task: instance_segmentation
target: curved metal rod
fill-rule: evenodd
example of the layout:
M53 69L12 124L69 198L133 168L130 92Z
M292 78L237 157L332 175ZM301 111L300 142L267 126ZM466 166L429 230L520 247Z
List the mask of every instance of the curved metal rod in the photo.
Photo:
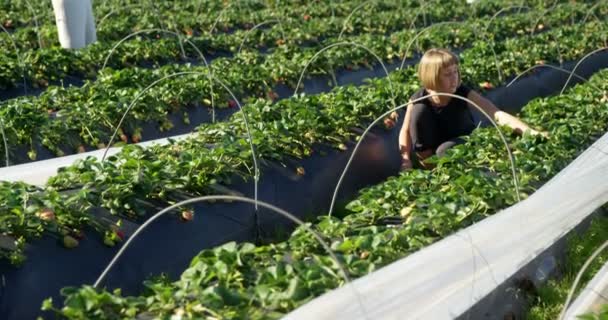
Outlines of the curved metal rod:
M477 272L476 255L480 255L479 256L486 266L494 283L495 286L498 287L499 283L495 274L489 262L483 254L480 248L474 243L471 235L467 229L463 229L454 233L453 236L457 237L468 244L471 248L471 254L473 258L473 274L471 286L471 293L470 297L471 305L474 305L474 296L475 281ZM470 311L467 315L467 319L470 319L471 314ZM418 317L414 316L413 318L417 318L423 315L417 315ZM461 235L461 233L466 234L466 240L464 235Z
M241 53L242 48L250 33L256 29L264 25L271 23L278 23L281 29L281 32L283 39L286 39L282 22L278 19L272 19L274 20L269 20L258 24L256 25L246 32L242 41L238 49L237 54Z
M596 258L600 253L608 247L608 241L606 241L598 248L594 252L586 261L581 269L578 273L572 286L569 291L566 301L563 306L558 319L560 320L564 319L566 311L570 304L575 291L584 273L590 265Z
M426 5L426 1L424 0L419 0L419 2L421 5L421 10L423 18L423 25L425 25L425 27L428 23L427 22Z
M418 32L413 39L409 42L403 57L402 62L399 69L403 69L406 59L412 44L417 40L420 35L431 28L442 25L453 24L463 24L467 21L446 21L444 22L440 22L426 27ZM502 74L494 47L494 42L492 42L491 49L493 54L494 60L498 75L500 81L502 81ZM474 33L478 38L482 38L487 42L489 42L483 33Z
M426 15L425 8L426 10L426 4L424 4L419 8L415 8L416 14L413 19L409 26L408 30L414 29L415 27L415 23L418 19L418 17L422 14L423 16ZM426 19L427 18L423 17L423 26L426 26Z
M323 1L319 0L315 0L308 2L304 8L303 12L308 12L308 11L313 4L319 4L323 5L324 3ZM335 14L334 1L332 0L330 0L328 6L331 11L331 16L330 23L332 23L335 19ZM275 2L275 9L278 2L279 1Z
M34 20L35 25L35 29L37 36L39 48L42 48L42 43L40 35L39 25L37 16L35 10L29 1L30 0L25 0L26 4L28 8L31 12L32 16Z
M532 29L530 34L533 36L539 23L541 19L545 17L546 13L555 9L555 8L559 2L560 1L556 1L551 7L544 10L539 14L539 16L532 26L531 30Z
M573 72L563 68L551 65L545 64L539 64L531 67L527 69L518 75L510 82L506 85L507 89L510 86L520 78L527 73L532 70L537 68L546 67L550 68L570 74L574 75L574 76L583 81L587 81L589 80ZM599 91L601 91L601 89L595 85L591 83L589 83L593 88Z
M196 45L186 38L184 38L179 34L175 32L162 29L154 28L152 29L145 29L137 31L126 36L113 46L109 53L106 57L103 65L101 69L105 68L110 58L118 46L120 46L122 43L131 38L142 33L155 32L159 32L168 33L176 36L181 45L181 41L184 41L193 47L195 50L203 60L206 66L209 66L204 56L201 52ZM184 58L186 56L182 46L182 54Z
M494 20L496 18L502 13L508 10L519 8L520 10L525 8L527 9L531 9L530 7L523 5L515 5L513 6L509 6L501 9L494 14L490 19L487 26L486 25L486 30L489 29L490 26Z
M130 38L142 33L153 32L162 32L171 34L177 36L183 56L185 57L184 49L182 44L182 40L189 44L197 53L202 60L205 66L209 69L209 73L213 73L204 55L195 44L188 39L182 37L179 33L161 29L155 28L153 29L148 29L140 30L129 35L128 35L117 43L110 51L110 52L107 56L101 69L105 68L112 54L113 54L117 47ZM215 109L213 93L214 91L213 87L213 83L211 83L211 96L212 118L212 122L215 123Z
M234 2L231 2L221 10L216 19L212 25L211 30L210 28L209 34L212 34L216 26L219 21L219 20L227 9L231 7ZM237 0L236 2L238 2Z
M393 103L396 107L396 97L393 85L388 72L381 58L370 49L363 45L353 42L338 42L340 43L335 43L327 46L318 51L307 63L305 67L301 73L293 94L295 96L299 87L300 87L303 77L307 69L312 62L322 53L327 50L337 46L344 46L342 45L354 46L365 49L375 57L380 63L386 74L389 84L392 96Z
M143 4L141 3L135 3L137 4L132 4L116 8L111 10L111 11L101 18L97 24L97 28L99 29L107 18L116 13L124 10L129 9L136 7L139 7L143 9Z
M411 39L406 48L402 62L399 69L403 69L407 55L411 46L417 39L421 35L426 31L434 27L450 24L462 24L465 22L463 21L443 21L445 22L440 22L426 27L422 29Z
M343 26L341 31L339 34L338 40L341 40L342 35L346 28L346 25L349 21L355 12L357 11L365 5L371 2L375 2L373 3L376 4L376 0L367 0L365 1L353 9L351 12L344 21L343 24Z
M370 124L359 138L355 147L340 177L333 194L328 215L331 217L339 189L359 147L367 133L380 121L393 112L427 98L435 96L443 96L460 99L475 107L490 121L497 130L504 144L508 154L511 166L516 197L518 201L521 201L514 157L504 135L494 120L480 107L472 101L467 98L448 93L435 93L433 94L429 94L413 100L392 109L384 113Z
M588 9L586 15L581 23L581 24L585 24L588 18L594 9L601 4L605 4L605 1L598 1L598 2Z
M563 94L563 93L567 87L572 77L572 76L581 63L589 57L601 51L606 50L608 49L608 47L602 47L604 48L597 49L591 52L586 55L580 60L577 63L573 69L572 72L568 78L564 86L560 92L560 95Z
M7 139L4 130L4 124L3 119L4 118L0 117L0 132L2 136L4 142L5 154L6 160L5 158L6 163L6 167L9 167L10 165L9 156L9 152Z
M27 90L26 75L25 77L26 72L25 65L22 59L15 41L12 34L10 34L6 28L1 24L0 23L0 27L8 36L11 41L21 68L22 70L22 74L24 89L24 94L27 95Z
M169 75L155 81L143 90L139 92L137 96L133 100L125 111L110 140L105 150L101 160L103 162L116 137L121 126L128 113L133 107L139 98L148 90L163 80L173 77L190 74L201 75L207 76L211 80L218 82L231 96L238 106L243 115L248 137L248 141L252 152L254 167L254 196L257 201L258 197L258 191L259 169L256 155L250 128L248 118L239 101L233 93L223 82L216 78L213 74L194 71L183 71L185 72L180 72Z
M366 318L369 319L368 314L361 297L355 286L351 285L351 281L346 268L340 261L331 248L323 239L322 237L309 226L294 215L286 211L271 204L265 202L244 197L228 195L212 195L208 196L203 196L181 201L163 209L154 215L139 227L120 249L92 286L97 289L108 273L134 239L149 225L164 214L180 206L206 201L214 201L221 200L238 201L246 203L258 205L275 212L301 226L315 238L323 247L327 251L331 258L336 264L347 285L351 287Z

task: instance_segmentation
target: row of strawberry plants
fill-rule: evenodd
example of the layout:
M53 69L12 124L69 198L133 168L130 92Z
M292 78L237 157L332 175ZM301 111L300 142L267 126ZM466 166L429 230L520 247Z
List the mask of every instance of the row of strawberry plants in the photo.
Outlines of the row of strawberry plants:
M558 319L560 313L567 298L569 292L577 275L587 260L593 253L598 248L608 239L608 217L604 216L599 216L593 219L588 229L583 234L569 236L564 262L558 266L559 278L551 280L538 288L528 298L530 307L525 319L533 320ZM598 256L589 266L583 274L577 287L576 294L573 296L576 297L604 264L608 262L608 254L604 253ZM588 320L597 319L604 319L599 316L605 316L605 310L596 315L588 315L579 318Z
M67 75L83 76L86 78L94 76L96 69L100 67L113 43L101 40L101 43L93 45L77 52L68 51L54 47L19 52L24 63L20 63L15 52L10 49L3 60L3 73L0 77L0 84L6 88L22 83L23 66L27 66L25 71L29 84L45 86L51 81L57 81ZM246 36L246 31L241 31L230 34L193 36L190 29L177 29L185 36L208 54L218 51L237 52L243 39L247 39L244 46L272 46L277 45L294 53L304 41L315 43L322 39L338 37L341 27L341 21L335 20L336 25L323 21L310 20L303 24L298 21L273 25L271 30L257 30ZM129 41L116 52L114 59L109 62L112 67L121 67L144 62L163 63L181 58L181 46L173 37L162 34L152 34L153 38L145 41ZM382 32L392 32L407 27L405 16L411 14L406 7L375 16L365 15L369 21L385 21L394 27L390 29L382 28ZM32 37L31 29L13 34L17 44L29 45L37 43L37 39ZM437 11L436 18L440 21L453 19L463 13L435 9L430 12ZM370 26L357 27L347 34L370 33L375 30ZM46 29L42 28L40 33L56 40L54 28L50 26ZM195 51L185 43L183 47L190 57L198 57ZM9 38L5 34L5 44L10 45ZM461 10L466 10L466 6L459 6ZM159 42L155 37L163 36ZM587 7L581 6L580 10ZM579 14L582 18L582 10ZM112 35L117 34L113 30Z
M258 24L279 19L281 23L278 28L287 30L300 29L301 35L316 38L327 32L336 35L341 32L345 20L359 4L355 2L341 3L335 6L333 12L327 3L314 2L304 7L282 4L276 7L257 3L230 5L224 12L222 7L207 4L202 15L198 7L205 5L192 1L154 4L150 3L146 4L139 3L123 4L130 11L116 10L117 6L111 2L98 6L96 11L100 18L112 13L99 27L99 40L104 41L118 40L134 31L155 26L173 30L180 30L187 34L201 35L208 34L211 28L224 30L238 28L237 32L246 30ZM345 34L358 33L362 30L369 32L385 32L409 26L416 15L411 13L421 5L417 0L409 3L384 1L380 3L369 3L364 16L361 11L350 18ZM47 24L40 25L36 28L18 28L14 34L19 45L35 49L38 45L38 36L41 35L43 44L57 44L57 38L53 30L53 24L50 19ZM428 21L441 21L449 17L457 18L469 14L470 6L452 0L443 7L427 7L424 15ZM492 1L478 5L475 14L482 16L490 15L499 10L505 4L499 1ZM377 15L382 19L368 19ZM235 17L239 22L235 25ZM109 8L104 10L99 7ZM445 10L449 6L451 10Z
M458 146L445 158L436 162L437 167L429 171L407 171L379 186L368 189L350 207L356 211L342 219L323 216L315 225L309 224L332 248L352 279L360 277L407 255L516 202L515 194L504 192L512 187L508 161L494 127L475 130L464 145ZM338 265L311 234L300 226L287 241L276 244L260 246L230 243L214 249L205 250L195 257L177 282L164 278L151 280L145 283L147 290L142 296L122 297L119 289L110 292L86 286L64 289L65 301L63 308L54 310L66 318L77 319L86 317L125 319L144 314L165 319L178 314L182 318L212 317L234 319L247 317L269 319L277 318L327 291L344 284ZM608 71L604 70L585 84L576 87L563 96L535 100L524 108L522 117L528 122L548 129L552 136L547 140L526 135L519 139L510 139L511 148L517 153L522 196L526 196L564 167L593 142L595 137L604 133L608 114L603 92L598 92L595 87L608 91ZM398 216L400 207L402 220L388 223L378 218ZM47 300L43 309L53 309L51 301Z
M63 170L51 180L45 191L37 195L45 206L53 210L56 216L79 217L91 207L103 207L115 214L134 219L145 216L147 209L140 200L150 200L169 202L183 194L202 195L212 191L209 186L214 183L230 184L230 178L239 175L246 177L252 174L251 152L248 147L245 125L241 114L237 114L226 122L202 125L195 137L163 147L157 146L145 150L137 146L128 146L119 154L102 163L91 158L79 162ZM259 100L254 102L245 110L253 126L252 134L257 156L265 160L280 161L291 157L300 158L313 154L315 143L329 143L341 149L345 147L342 142L355 136L349 129L371 121L375 115L385 110L392 96L388 79L378 79L363 87L338 87L331 93L312 96L295 97L273 104L269 101ZM75 230L81 228L90 216L85 214L85 220L62 218L52 219L53 229L47 227L41 218L35 216L44 208L39 205L31 208L22 216L14 214L10 206L4 207L2 215L7 221L0 233L11 236L23 244L38 236L22 226L31 225L41 232L51 230ZM394 87L397 101L406 101L418 85L413 66L391 74L392 82L400 85ZM463 61L463 74L474 83L493 78L492 74L479 75L468 74L467 61ZM48 198L58 189L79 189L77 193ZM20 248L16 250L2 252L4 257L15 256L14 260L24 259ZM574 35L580 40L579 46L587 45L589 39ZM522 40L521 46L529 46L528 50L534 50L534 46ZM528 65L527 61L522 61L522 68ZM477 59L489 59L487 54ZM208 150L207 145L215 146Z
M143 83L150 83L174 72L183 71L208 72L204 67L168 66L156 70L128 69L118 71L102 71L97 81L85 84L83 88L69 88L53 87L39 97L23 97L9 101L2 111L9 142L13 145L28 145L30 158L35 159L36 145L40 144L58 155L84 149L85 145L96 147L107 141L124 108L115 108L119 105L127 106L143 87ZM265 57L250 52L239 55L232 59L223 58L215 60L211 65L212 73L224 75L221 79L228 87L237 89L236 96L254 95L277 98L271 87L282 82L295 86L303 61L310 60L315 53L313 49L308 49L298 55L282 52L276 52ZM220 106L235 106L230 96L218 85L202 76L174 78L159 85L142 98L128 117L121 136L126 143L130 134L134 143L140 140L141 130L135 123L139 121L158 121L162 130L170 129L173 125L167 118L168 113L178 111L182 106L211 105L211 90L199 90L214 85L214 102ZM503 43L496 43L494 50L502 58L508 51L517 52L518 63L513 65L509 58L499 66L503 69L510 66L509 74L520 71L531 63L526 58L529 41L538 42L538 47L553 37L576 34L584 27L573 27L565 31L553 30L538 37L524 37L527 41L516 39ZM323 74L336 67L370 63L373 56L367 51L351 48L320 57L311 65L310 73ZM454 26L438 27L439 31L424 39L424 46L445 46L460 47L476 42L475 30L486 21L479 21L449 34ZM386 59L394 59L410 33L398 33L387 39L365 36L348 39L369 47ZM465 59L471 62L470 69L481 74L492 74L493 63L480 66L472 64L490 53L489 45L477 41L472 49L465 50ZM505 30L495 36L498 38L508 37L510 31L515 34L522 25L515 22L505 23ZM538 59L558 60L557 51L549 55L545 54L548 48L535 51ZM555 23L569 19L565 13L569 7L554 12ZM56 121L44 114L48 112L59 112L62 121ZM597 35L592 29L602 27L591 22L586 34ZM594 48L600 39L589 39L586 49ZM577 56L565 50L561 58L571 59ZM521 20L526 21L531 17L525 14ZM186 112L183 118L188 121Z

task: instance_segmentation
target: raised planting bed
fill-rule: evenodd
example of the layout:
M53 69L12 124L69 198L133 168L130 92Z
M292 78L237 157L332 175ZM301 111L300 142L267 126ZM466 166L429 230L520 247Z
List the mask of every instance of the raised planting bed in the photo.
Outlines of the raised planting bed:
M134 142L183 133L211 117L207 108L214 102L217 108L236 107L234 99L217 81L207 79L205 67L167 66L158 70L144 70L138 69L102 72L100 79L81 88L65 89L58 87L48 91L39 98L22 98L10 101L2 111L9 145L13 150L13 163L17 163L98 148L105 145L127 107L147 84L177 72L198 72L202 74L171 77L152 88L137 101L121 127L121 138L123 142ZM492 48L482 43L476 43L473 47L462 52L464 71L470 75L471 83L487 83L498 76L491 53L497 53L497 61L504 77L513 76L529 67L531 62L556 63L563 59L570 60L582 57L585 53L580 49L591 50L604 43L601 34L603 26L594 22L582 26L566 27L547 32L541 35L511 39ZM302 70L301 65L313 56L315 52L309 51L304 57L295 57L291 60L279 54L271 58L248 53L235 59L226 59L212 64L213 74L229 88L239 88L234 92L237 97L261 95L271 100L294 92L283 86L269 83L275 79L295 85ZM310 71L314 73L315 68L331 65L338 66L357 61L370 54L364 50L346 48L348 55L321 61L316 60ZM558 51L545 43L558 34L562 35L563 41L569 40L572 46ZM366 72L353 76L339 74L338 79L357 82ZM435 45L448 45L454 40L443 40L439 36ZM377 67L374 75L384 74L384 69ZM316 91L315 87L308 82L309 91ZM368 46L378 46L383 42L372 42ZM578 35L582 32L587 35L583 39ZM469 35L469 41L474 41L475 36ZM213 87L213 98L209 89ZM518 52L515 59L512 52ZM325 78L312 83L328 80ZM230 68L222 73L222 68ZM230 66L234 62L242 63Z

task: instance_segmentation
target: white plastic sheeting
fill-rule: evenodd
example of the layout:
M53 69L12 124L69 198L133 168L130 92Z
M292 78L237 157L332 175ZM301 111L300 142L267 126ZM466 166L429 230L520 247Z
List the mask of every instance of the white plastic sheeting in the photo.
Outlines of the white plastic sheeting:
M46 160L22 164L8 167L0 168L0 180L5 181L21 181L33 185L43 186L51 176L56 175L59 168L68 166L80 159L84 159L90 156L101 159L105 150L103 149L94 151ZM154 144L164 145L168 143L167 137L162 139L154 140L137 144L144 147ZM112 147L108 152L107 157L120 152L121 147ZM169 137L173 140L177 141L185 138L191 134L187 134L177 136Z
M598 271L594 277L588 284L579 294L577 298L568 309L564 318L568 320L578 320L577 316L592 312L597 313L603 305L608 304L608 262Z
M92 10L91 0L52 0L53 9L54 9L60 44L63 48L78 49L96 41L96 31L95 22Z
M527 199L480 222L456 233L426 248L316 299L288 314L284 319L375 319L452 319L462 315L477 302L494 291L497 286L508 279L579 224L584 219L608 200L608 134L605 134L566 168Z

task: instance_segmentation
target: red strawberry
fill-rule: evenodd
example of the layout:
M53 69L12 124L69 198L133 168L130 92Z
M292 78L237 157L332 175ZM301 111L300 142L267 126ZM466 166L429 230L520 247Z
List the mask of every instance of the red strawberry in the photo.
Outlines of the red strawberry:
M480 82L480 87L488 90L489 89L495 88L494 87L491 82L486 81L481 83Z
M370 253L369 251L363 251L362 253L361 251L360 258L361 259L367 259L369 257Z
M45 221L51 221L55 219L56 217L54 211L49 208L45 208L35 214L42 220Z
M78 239L77 241L74 237L67 235L63 237L63 244L65 248L71 249L77 247L79 244Z
M185 221L192 221L194 218L194 213L190 210L185 210L181 212L181 218Z
M305 21L309 21L312 17L310 15L306 14L303 16L303 18Z
M301 176L305 175L305 170L304 168L300 166L300 168L299 166L296 170L297 175Z
M122 241L124 241L125 237L125 235L123 231L122 230L118 230L116 231L115 232L116 236Z
M141 141L142 137L140 133L135 133L131 136L131 140L134 142L132 143L139 143Z
M73 230L72 233L72 235L76 238L81 240L85 238L85 233L81 230Z
M392 129L395 125L395 121L390 118L385 118L384 120L384 124L386 129Z
M229 108L233 108L237 107L237 104L235 100L230 99L228 102L228 106Z
M271 90L267 92L267 96L270 100L275 101L279 97L277 93Z

